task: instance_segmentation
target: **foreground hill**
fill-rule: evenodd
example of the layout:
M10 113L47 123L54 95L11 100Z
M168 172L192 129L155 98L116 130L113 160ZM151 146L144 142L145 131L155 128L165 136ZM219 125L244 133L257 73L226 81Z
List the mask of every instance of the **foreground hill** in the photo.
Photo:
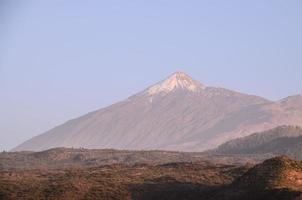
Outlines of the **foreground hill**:
M252 134L252 135L241 138L235 139L227 142L219 146L214 152L222 154L232 154L234 155L239 154L243 155L244 154L264 154L283 155L287 155L292 158L302 160L302 130L300 127L290 126L281 126L264 132Z
M160 165L155 165L137 164L132 166L122 165L109 165L97 167L86 167L59 169L9 170L0 170L0 199L10 200L13 199L42 199L55 200L102 199L149 200L153 199L178 200L186 199L195 200L205 199L214 200L219 199L231 200L240 199L293 200L301 197L302 185L302 166L300 162L294 161L284 157L278 157L266 161L254 167L248 166L240 166L213 164L208 162L180 163L172 163Z
M58 147L68 147L98 149L111 148L125 150L152 150L201 151L215 147L227 140L275 127L279 125L302 125L302 96L294 96L276 102L272 102L260 97L240 93L222 88L206 86L194 80L184 73L178 72L163 81L150 87L143 91L125 100L103 109L88 114L79 118L71 120L43 134L37 136L16 147L13 151L21 151L25 150L38 151Z
M301 161L292 160L285 156L280 156L264 161L264 162L253 167L237 179L224 190L223 190L216 195L214 199L227 199L238 200L236 199L255 200L259 199L268 200L285 200L296 199L294 200L302 199L302 165Z
M280 156L267 160L262 163L255 166L241 177L234 183L241 188L247 188L255 190L258 189L274 189L274 188L294 190L300 191L302 188L302 162L298 161L292 160L285 156Z

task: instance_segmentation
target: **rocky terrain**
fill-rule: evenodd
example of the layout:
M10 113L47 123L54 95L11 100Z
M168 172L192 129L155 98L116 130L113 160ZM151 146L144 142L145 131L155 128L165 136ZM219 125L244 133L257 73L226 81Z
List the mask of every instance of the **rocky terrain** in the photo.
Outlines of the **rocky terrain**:
M227 199L283 199L285 200L290 199L302 199L302 162L298 161L292 160L285 156L280 156L267 160L262 163L255 166L249 170L237 179L225 190L219 195L215 198L220 199L227 195Z
M92 167L76 167L61 169L48 169L44 168L30 169L10 169L0 170L0 199L6 200L25 199L46 199L50 200L99 199L126 199L142 200L161 199L170 200L199 199L223 199L227 200L236 199L276 199L280 200L297 199L301 196L302 168L301 162L295 161L285 157L278 157L266 161L255 166L249 165L244 165L240 166L236 165L215 164L208 162L185 162L154 165L143 164L127 165L116 164Z
M110 106L69 121L29 140L18 146L12 151L39 151L59 147L99 149L110 148L124 150L167 150L192 152L215 148L219 145L231 139L246 136L252 133L267 130L282 125L302 125L302 96L298 95L289 97L275 102L256 96L244 94L223 88L207 86L194 80L183 72L177 72L166 79L122 101Z
M45 168L50 169L60 169L73 167L88 167L108 165L117 164L121 164L131 166L139 163L142 164L154 165L165 164L175 162L186 162L209 161L218 164L224 164L241 165L247 163L257 163L274 156L270 154L258 155L243 155L245 156L221 155L217 154L215 155L204 153L198 153L162 151L131 151L109 150L111 149L103 150L75 149L68 148L57 148L39 152L6 152L0 153L0 169L41 169Z

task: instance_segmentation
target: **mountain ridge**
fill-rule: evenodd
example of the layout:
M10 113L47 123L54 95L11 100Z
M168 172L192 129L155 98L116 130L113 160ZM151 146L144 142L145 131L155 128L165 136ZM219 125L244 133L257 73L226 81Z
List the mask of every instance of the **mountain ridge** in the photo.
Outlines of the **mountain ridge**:
M252 134L248 136L231 140L222 144L211 152L226 155L237 155L260 154L285 155L289 156L293 159L297 159L302 160L302 147L301 149L302 143L302 128L295 126L282 126L266 131Z

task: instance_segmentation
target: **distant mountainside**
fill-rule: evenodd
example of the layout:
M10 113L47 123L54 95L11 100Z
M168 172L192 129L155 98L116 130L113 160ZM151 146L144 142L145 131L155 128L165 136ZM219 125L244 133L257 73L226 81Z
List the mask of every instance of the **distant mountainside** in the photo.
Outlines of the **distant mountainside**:
M302 160L302 130L300 127L292 126L281 126L264 132L252 134L252 135L232 140L222 144L218 148L213 151L220 154L264 154L283 155L287 155L293 158Z
M194 80L182 72L177 72L163 81L125 100L103 109L88 114L79 118L71 120L43 134L37 136L16 147L13 151L31 150L36 151L59 147L67 147L99 149L110 148L125 150L154 150L201 151L215 147L228 140L248 135L254 132L266 130L281 125L302 125L302 95L293 96L276 102L272 102L260 97L240 93L226 89L206 86Z

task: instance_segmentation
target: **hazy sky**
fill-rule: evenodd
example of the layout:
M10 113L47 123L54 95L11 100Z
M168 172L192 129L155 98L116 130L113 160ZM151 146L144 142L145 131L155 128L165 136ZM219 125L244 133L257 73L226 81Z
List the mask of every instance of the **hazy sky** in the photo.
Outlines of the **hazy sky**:
M206 85L219 86L276 100L293 94L302 93L302 0L252 0L248 1L236 0L154 0L150 1L136 0L129 1L125 0L90 1L64 0L33 1L23 0L0 0L0 110L0 150L8 149L67 120L124 99L178 70L186 72Z

